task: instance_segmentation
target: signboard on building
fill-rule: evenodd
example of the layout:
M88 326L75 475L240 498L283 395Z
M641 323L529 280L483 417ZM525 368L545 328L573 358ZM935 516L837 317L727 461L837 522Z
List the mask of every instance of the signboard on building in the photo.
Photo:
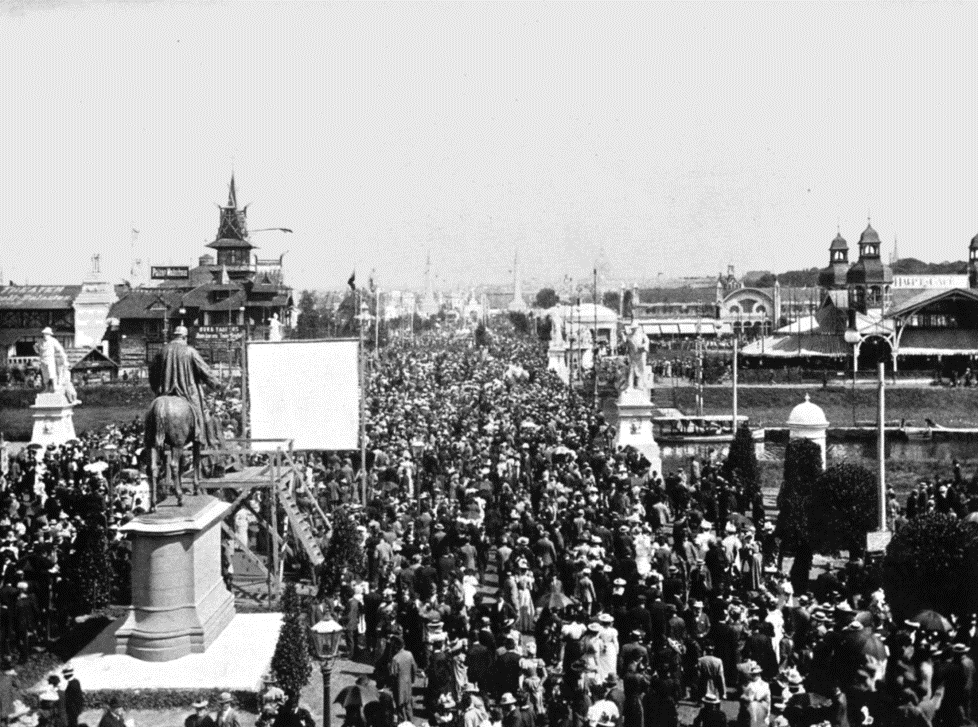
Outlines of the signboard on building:
M240 341L243 335L243 328L235 325L208 325L206 326L198 326L195 331L195 340L202 341Z
M952 274L948 275L894 275L892 289L942 289L965 288L969 287L968 275L964 274L959 275Z
M151 278L155 280L184 280L189 278L189 266L151 266Z

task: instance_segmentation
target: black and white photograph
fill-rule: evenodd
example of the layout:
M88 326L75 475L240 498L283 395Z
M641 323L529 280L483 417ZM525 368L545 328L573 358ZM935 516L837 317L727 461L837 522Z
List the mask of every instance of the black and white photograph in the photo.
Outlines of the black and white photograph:
M978 59L976 2L489 2L0 0L0 727L978 727Z

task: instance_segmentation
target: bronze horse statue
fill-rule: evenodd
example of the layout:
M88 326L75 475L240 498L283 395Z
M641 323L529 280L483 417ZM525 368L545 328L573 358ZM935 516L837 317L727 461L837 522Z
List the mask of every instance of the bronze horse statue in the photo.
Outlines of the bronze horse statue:
M150 511L155 513L157 501L157 480L161 463L165 468L165 481L170 491L175 493L178 507L183 505L182 477L187 444L192 446L192 467L193 495L198 494L201 469L201 449L193 410L189 402L179 396L165 395L154 399L145 417L144 444L148 457L147 472L150 491Z

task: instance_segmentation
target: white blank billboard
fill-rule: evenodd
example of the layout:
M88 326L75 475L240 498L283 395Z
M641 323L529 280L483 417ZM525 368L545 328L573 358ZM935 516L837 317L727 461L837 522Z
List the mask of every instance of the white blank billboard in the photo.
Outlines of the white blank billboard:
M291 340L274 342L247 342L247 382L251 439L293 439L294 448L300 450L354 450L358 448L360 391L358 369L358 340L312 341ZM255 449L276 449L280 444L255 442Z

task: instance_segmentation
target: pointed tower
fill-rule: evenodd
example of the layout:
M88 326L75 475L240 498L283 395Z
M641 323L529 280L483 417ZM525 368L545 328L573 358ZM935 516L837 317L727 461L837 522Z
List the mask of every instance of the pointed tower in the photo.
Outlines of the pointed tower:
M513 283L513 298L507 307L508 311L513 312L525 312L528 307L522 293L521 282L519 268L518 251L514 252Z
M868 315L881 316L888 306L890 301L893 276L891 268L883 264L880 257L881 242L877 233L869 222L859 239L859 259L848 271L846 279L849 292L849 304L851 308Z
M235 181L232 173L229 188L228 200L225 206L220 207L219 229L215 240L207 246L217 251L217 264L227 266L230 272L250 271L252 250L258 248L250 240L247 228L247 207L238 210L237 203Z
M844 289L847 284L847 276L850 266L848 259L848 245L846 241L841 235L841 231L837 231L837 235L832 241L829 251L830 255L829 266L821 270L818 277L818 285L825 290L833 290Z
M433 291L433 286L431 272L430 250L427 257L424 278L425 291L420 306L419 313L425 317L431 317L437 315L439 307Z

